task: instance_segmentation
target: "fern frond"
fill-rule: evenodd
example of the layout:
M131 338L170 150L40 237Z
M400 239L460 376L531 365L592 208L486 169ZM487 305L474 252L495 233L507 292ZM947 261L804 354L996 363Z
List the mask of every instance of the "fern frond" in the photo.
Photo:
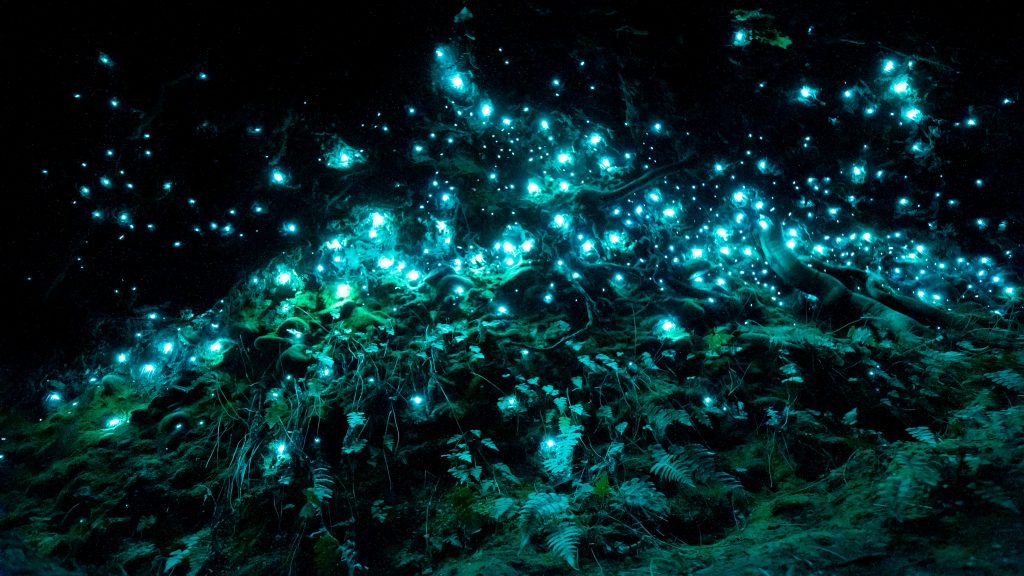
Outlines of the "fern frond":
M570 516L568 496L551 492L534 492L528 497L519 512L521 526L531 532L538 527L562 521Z
M620 485L617 491L617 498L620 506L644 513L648 517L661 517L667 515L669 511L668 501L664 494L658 491L650 480L633 478Z
M902 448L894 456L888 467L888 477L882 482L878 495L881 504L900 522L906 519L923 517L928 508L926 502L933 488L939 484L941 476L933 455L923 444L902 444Z
M357 428L363 425L367 421L364 412L351 412L347 414L347 421L349 428Z
M568 563L571 567L576 568L576 556L582 531L574 524L574 516L570 509L568 496L551 492L535 492L528 497L519 512L521 539L520 549L525 547L534 533L547 529L549 531L546 541L550 550Z
M651 468L651 472L664 481L695 487L697 482L704 484L715 477L717 472L713 459L714 453L702 446L696 445L689 445L681 447L673 447L673 452L668 452L659 445L655 445L652 450L654 458L654 463Z
M906 429L907 433L912 437L920 442L933 446L937 446L938 442L938 437L927 427L922 426L920 427L914 427Z
M1000 507L1018 514L1020 513L1020 509L1014 501L1001 486L990 482L978 482L973 487L975 494L983 500Z
M1013 391L1024 392L1024 377L1012 370L1002 370L1002 371L987 373L986 376L996 384Z
M514 509L517 503L515 499L507 497L502 497L495 500L489 514L496 520L500 521L505 520L514 515Z
M659 439L663 438L666 430L672 423L678 423L690 427L695 427L689 415L685 410L668 408L658 408L648 415L648 422L654 434L655 438Z
M571 473L572 456L575 448L582 437L582 426L572 423L568 417L560 417L559 422L560 433L554 440L554 445L546 449L543 465L545 469L552 478L560 480L566 479Z
M313 493L321 503L328 501L333 497L333 487L334 481L328 468L324 467L318 467L312 470L313 485L312 489Z
M546 540L550 551L564 560L568 565L574 569L578 569L577 564L577 554L582 531L579 527L572 523L567 522L563 522L549 533Z

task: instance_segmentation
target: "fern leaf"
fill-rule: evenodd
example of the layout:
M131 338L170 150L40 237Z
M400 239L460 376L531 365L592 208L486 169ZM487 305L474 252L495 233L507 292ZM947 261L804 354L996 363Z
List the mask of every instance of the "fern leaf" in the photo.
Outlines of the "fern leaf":
M913 427L906 430L909 435L915 439L931 446L936 446L938 443L938 437L927 427L922 426L920 427Z
M663 480L696 488L696 482L706 483L715 477L717 472L714 467L713 453L702 446L690 445L675 449L671 454L656 444L652 450L655 461L651 468L651 472Z
M366 420L365 414L362 412L351 412L347 414L347 420L349 428L357 428L365 424Z
M996 384L1013 391L1024 392L1024 377L1012 370L1002 370L1002 371L987 373L986 376Z
M555 479L564 480L571 474L572 457L576 446L582 437L582 426L572 423L570 419L562 416L559 420L559 434L553 441L553 445L545 448L545 454L543 465L546 471Z
M579 527L571 523L563 522L548 534L546 541L550 551L564 560L568 565L574 569L578 569L577 562L577 554L582 531Z
M654 433L655 437L659 439L663 438L667 428L674 423L678 423L690 427L694 426L689 414L684 409L660 408L653 411L648 418L649 425Z
M567 496L551 492L535 492L529 496L519 512L521 526L525 527L530 531L537 527L559 521L569 516L569 501Z
M617 498L621 506L642 512L649 517L661 517L667 515L669 511L668 501L664 494L658 491L650 480L633 478L620 485L617 492Z
M923 517L928 509L926 499L930 496L932 489L938 485L941 478L940 472L929 449L922 444L904 443L901 448L894 456L888 467L888 475L882 483L878 496L880 501L896 520L901 521L907 519Z
M1003 488L990 482L980 482L973 486L975 494L982 499L992 504L999 506L1015 513L1019 514L1020 510L1014 501L1009 496Z
M490 512L490 515L496 520L501 521L510 518L514 513L514 509L517 503L515 499L507 497L495 499L493 507Z

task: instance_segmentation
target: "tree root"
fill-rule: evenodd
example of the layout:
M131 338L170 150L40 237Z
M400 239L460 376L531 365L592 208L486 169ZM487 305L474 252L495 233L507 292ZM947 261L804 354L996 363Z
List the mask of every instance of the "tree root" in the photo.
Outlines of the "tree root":
M872 326L891 335L897 343L911 345L919 343L928 330L922 322L902 311L892 308L876 298L853 291L833 275L814 269L800 261L784 244L780 234L770 225L760 228L759 237L761 248L770 269L790 286L818 298L824 311L841 324L862 319Z

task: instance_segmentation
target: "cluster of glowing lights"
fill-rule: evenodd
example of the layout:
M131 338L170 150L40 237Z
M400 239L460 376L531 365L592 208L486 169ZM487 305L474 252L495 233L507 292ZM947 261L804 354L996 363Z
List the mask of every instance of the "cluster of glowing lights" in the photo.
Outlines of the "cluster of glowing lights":
M556 266L569 279L582 277L572 268L576 260L601 256L632 266L631 242L662 231L667 246L658 246L675 262L706 259L711 270L690 278L708 289L725 290L742 276L763 278L766 273L750 237L753 227L770 228L761 194L762 183L782 175L784 168L769 161L773 151L752 147L743 155L723 159L702 169L711 182L694 185L690 196L668 179L622 200L604 229L593 229L585 217L551 210L540 221L550 229L536 234L562 252ZM834 183L826 176L792 178L794 185L809 194L806 211L785 218L784 244L788 249L844 264L863 266L872 254L889 254L896 264L878 271L924 301L938 305L967 297L939 287L943 273L967 274L973 280L966 290L991 291L1013 298L1018 290L990 259L945 261L923 242L911 242L905 233L855 229L814 236L803 229L802 220L826 215L845 225L846 213L839 205L856 204L862 197L839 190L886 176L874 158L844 157ZM585 186L587 175L607 176L620 157L628 166L635 158L616 149L615 132L593 125L570 139L559 134L563 125L526 112L521 118L481 97L470 74L447 47L437 49L436 82L451 99L455 113L476 119L476 130L499 132L503 155L528 157L546 169L499 179L500 167L487 166L489 185L519 188L546 201L548 190L566 192L573 185ZM477 246L455 247L458 236L457 199L454 186L448 192L432 191L431 204L445 213L424 218L431 235L419 252L404 253L385 242L392 238L393 215L383 210L365 214L359 228L379 249L369 262L379 267L378 275L404 279L408 288L417 289L440 262L452 263L456 273L468 269L481 274L522 264L538 243L525 229L510 230L493 242L491 252ZM922 99L929 89L913 74L913 65L888 59L881 62L881 78L875 83L847 83L838 87L803 85L796 92L797 103L824 105L821 94L841 94L843 111L907 125L907 154L917 158L933 153L933 146L920 135L930 122L923 109L938 115L939 106L929 107ZM156 340L132 350L140 360L156 349L160 363L135 364L129 351L114 356L121 371L150 378L190 352L185 341ZM83 203L112 190L134 190L127 175L110 170L73 189ZM344 170L367 161L363 152L336 139L324 148L322 160L328 168ZM653 327L657 337L671 341L691 336L675 317L657 319ZM342 301L353 297L356 289L339 275L324 281L326 290ZM95 219L110 213L110 221L134 230L131 211L93 209ZM303 282L297 271L280 270L260 282L288 286ZM282 167L270 167L270 187L293 188L290 176ZM204 361L226 349L218 339L196 347ZM896 206L911 215L912 209L927 204L909 195L897 198ZM425 137L411 146L416 153L435 152L436 140ZM731 40L734 46L746 46L752 41L750 30L738 29ZM536 148L527 149L516 142L528 131L538 131ZM540 297L549 304L562 296L553 282ZM605 276L621 290L629 275L614 271ZM103 427L114 430L126 423L127 417L111 416ZM325 250L340 252L348 246L336 238L324 243ZM491 303L495 317L510 316L508 305ZM423 407L426 399L416 393L408 398L413 407ZM652 134L664 133L662 122L645 123ZM974 222L979 230L989 230L990 220L979 216ZM971 115L961 121L965 127L978 126L979 119ZM167 179L160 188L167 193L181 189ZM271 445L278 456L287 455L285 442ZM287 234L297 234L297 224L285 223L281 229ZM122 153L120 148L103 150L103 157L114 158ZM751 187L744 186L742 178L764 176ZM544 438L541 447L551 449L558 443L554 438ZM45 401L63 402L63 395L52 391ZM499 400L506 407L518 405L515 396ZM234 231L230 224L211 224L217 231ZM455 285L452 294L466 295L466 285ZM113 67L110 57L101 53L100 64ZM263 204L253 203L252 213L266 212ZM563 91L567 85L556 78L551 85ZM262 127L252 127L248 134L259 137ZM785 96L790 103L794 100L791 84ZM817 145L807 137L802 141L805 148ZM121 101L111 97L109 105L116 109ZM707 395L704 404L711 407L715 400ZM331 260L339 264L343 257L334 253ZM974 186L984 186L984 179L977 178Z

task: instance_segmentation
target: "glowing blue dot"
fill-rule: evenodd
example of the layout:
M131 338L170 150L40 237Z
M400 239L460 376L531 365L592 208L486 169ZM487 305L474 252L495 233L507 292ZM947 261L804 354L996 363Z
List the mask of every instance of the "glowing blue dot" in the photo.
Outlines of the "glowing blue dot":
M101 64L109 67L113 65L112 59L106 54L101 52L99 55L98 59Z
M851 90L845 90L843 93L843 97L848 99L853 97L853 91Z
M162 345L161 349L164 354L168 354L172 352L174 347L172 342L167 342Z
M156 369L156 367L152 364L145 364L142 368L142 373L147 375L155 373Z
M481 115L484 117L488 117L492 114L493 110L490 104L484 104L481 108Z
M805 85L800 88L799 95L800 99L805 101L815 99L819 90Z
M424 400L424 398L420 395L415 395L411 397L411 401L414 405L418 406L423 404Z
M120 104L119 100L116 98L111 98L109 101L109 105L113 108L118 108Z
M977 121L973 118L970 118L966 120L966 125L970 127L973 127L977 125Z
M111 417L106 422L106 428L111 429L118 427L123 423L123 419L118 417Z
M547 130L551 127L550 126L549 122L547 120L543 120L540 122L540 126L542 130Z
M890 87L892 91L897 94L905 94L909 92L910 87L908 82L904 80L896 82Z
M220 352L222 349L222 344L219 342L213 342L209 347L210 352L215 352L213 353Z
M204 81L208 79L208 75L204 72L199 72L198 76L197 77L200 81Z
M589 139L589 143L592 145L597 145L601 143L602 139L602 137L598 134L592 134Z
M571 158L569 154L565 153L562 153L558 154L557 159L559 163L564 164L569 162Z
M886 60L883 65L883 70L882 68L883 73L889 73L895 70L896 65L894 61L890 60Z
M281 184L285 183L287 179L287 175L282 171L278 169L274 169L271 174L271 179L273 183L277 184Z
M112 181L110 178L106 177L101 177L100 179L100 183L103 187L108 188L112 187Z
M464 81L460 75L456 75L451 77L450 81L453 88L457 90L461 90L464 86Z
M920 110L916 108L909 108L904 113L904 117L911 121L917 121L921 119L922 114Z
M653 125L653 130L656 132L661 132L663 128L662 123L658 122Z

